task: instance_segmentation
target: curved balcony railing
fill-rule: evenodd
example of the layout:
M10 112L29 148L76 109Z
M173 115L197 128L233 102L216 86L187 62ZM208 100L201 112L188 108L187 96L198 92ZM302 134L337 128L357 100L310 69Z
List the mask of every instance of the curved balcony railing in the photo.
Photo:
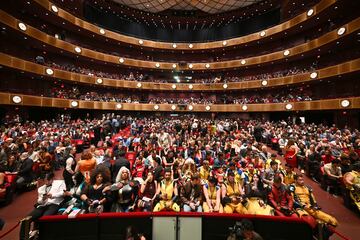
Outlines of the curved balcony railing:
M268 54L251 57L240 60L232 60L216 62L200 63L189 63L185 66L181 66L176 62L161 62L147 61L120 57L95 51L90 49L82 48L70 43L61 40L47 34L35 28L28 26L12 16L1 10L0 11L0 21L10 27L18 31L43 43L47 44L60 50L66 51L72 54L108 63L109 63L142 68L163 69L174 70L174 69L183 70L204 70L219 69L240 68L244 67L264 64L277 61L284 61L289 58L297 56L322 47L328 44L334 43L360 29L360 17L344 25L340 28L325 34L318 38L303 44L301 44L283 51L279 51Z
M51 68L15 57L0 52L0 64L13 69L44 76L73 82L118 88L126 88L150 90L173 91L213 91L236 90L274 87L288 85L305 83L309 82L318 81L337 76L342 76L360 71L360 59L349 61L317 70L310 73L304 73L295 75L264 80L255 80L240 82L221 83L201 84L194 83L194 84L181 84L146 82L140 82L117 79L101 78L96 76L92 76Z
M170 104L152 104L130 103L102 102L65 99L43 97L28 95L16 94L0 92L0 104L9 105L31 106L42 107L65 108L90 109L93 110L111 110L134 111L155 111L178 112L262 112L295 111L326 110L333 110L360 109L360 97L341 98L321 100L300 102L275 103L257 104L248 104L244 105L238 104L213 104L209 105L197 104L192 105Z
M293 18L285 22L264 30L244 36L225 40L226 42L225 46L223 41L218 41L198 43L176 43L176 47L175 49L172 42L161 42L142 39L125 35L106 29L104 29L79 18L64 10L58 7L48 0L33 0L48 11L51 12L59 17L61 21L65 21L76 26L102 37L106 37L113 40L134 45L151 48L171 50L202 50L220 48L246 44L263 39L269 38L275 35L289 30L292 28L305 23L311 18L313 18L323 11L332 6L338 1L335 0L323 0L305 12L296 16Z

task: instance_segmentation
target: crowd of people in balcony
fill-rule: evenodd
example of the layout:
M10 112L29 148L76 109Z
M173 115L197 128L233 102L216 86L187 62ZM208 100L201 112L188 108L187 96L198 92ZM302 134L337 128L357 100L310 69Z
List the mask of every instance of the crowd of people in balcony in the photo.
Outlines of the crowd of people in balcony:
M164 83L172 83L176 82L187 83L198 83L207 84L218 83L235 82L239 82L255 80L268 80L273 78L277 78L295 75L309 72L310 70L305 68L301 68L295 67L279 71L268 73L252 75L244 76L220 76L222 75L206 78L198 78L200 79L192 78L190 79L188 78L178 81L174 79L162 79L153 77L146 74L141 73L137 72L131 72L128 74L115 73L111 73L100 71L96 71L91 69L79 67L71 64L67 64L45 63L46 66L57 69L84 74L90 76L131 81L149 82Z
M270 122L251 120L229 119L201 119L190 116L170 119L153 117L149 118L136 118L111 114L103 115L103 119L92 119L88 118L72 120L66 114L50 121L31 122L9 117L2 120L3 126L0 131L0 192L2 198L8 193L12 183L16 189L27 188L39 179L45 179L45 184L38 189L39 196L34 210L29 214L28 219L35 222L42 215L96 212L173 211L254 214L302 218L316 231L316 224L323 224L327 230L338 225L337 219L320 209L316 202L316 195L311 188L304 184L304 173L313 177L315 181L320 181L325 190L338 194L342 178L346 186L349 204L359 205L360 163L360 131L346 128L340 129L334 125L330 126L310 124L287 121ZM54 172L62 168L64 181L54 179ZM10 184L6 175L16 176ZM284 162L281 161L280 155L284 155Z

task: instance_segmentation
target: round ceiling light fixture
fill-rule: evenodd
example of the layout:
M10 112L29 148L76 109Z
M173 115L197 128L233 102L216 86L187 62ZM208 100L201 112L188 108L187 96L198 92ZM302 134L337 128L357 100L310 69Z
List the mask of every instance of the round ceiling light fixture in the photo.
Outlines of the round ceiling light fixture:
M171 108L173 110L177 109L176 108L176 105L172 105Z
M310 78L313 79L317 78L318 74L317 72L313 72L310 74Z
M290 51L289 50L285 50L283 53L284 56L288 56L290 53Z
M191 50L193 48L193 44L189 44L188 46Z
M159 105L154 105L154 109L157 110L159 110L160 106L159 108Z
M228 87L227 83L224 83L223 86L224 89L227 89Z
M104 29L102 28L99 29L100 34L104 35L106 33Z
M261 37L264 37L266 35L266 31L261 31L260 34Z
M17 104L18 104L22 102L22 98L19 96L17 95L12 97L12 101Z
M97 84L102 84L103 83L103 79L101 78L97 78L96 81Z
M193 89L193 85L191 84L187 87L189 87L189 89Z
M293 107L293 105L289 103L288 104L287 103L285 107L287 110L291 110Z
M54 71L52 69L48 68L46 70L46 74L49 75L53 75Z
M172 46L173 48L177 48L177 44L173 43Z
M26 24L25 24L21 22L19 22L18 25L19 29L23 31L26 31L27 29L27 28Z
M344 109L345 108L350 106L350 101L346 99L341 101L341 105Z
M268 85L268 81L267 80L263 80L261 83L262 86L267 86Z
M178 65L174 64L171 66L175 69L177 66Z
M124 61L124 58L119 58L119 62L122 63L124 63L125 59Z
M76 53L81 53L81 51L82 51L80 47L76 46L74 49Z
M346 32L346 28L344 27L342 27L338 29L337 33L340 37L342 35Z
M309 9L307 12L307 16L309 17L313 15L314 11L313 9Z
M172 89L176 89L176 85L174 83L172 86Z
M136 88L141 88L142 87L142 83L138 82L136 86L138 87Z
M241 60L241 64L244 65L246 64L246 60L242 59L244 60Z
M248 107L247 105L243 105L242 108L243 111L247 111Z
M157 69L158 68L160 67L160 63L156 63L155 65Z
M71 107L76 108L74 107L78 107L79 104L78 101L72 101L71 103Z
M223 41L222 44L224 46L228 45L227 44L227 41Z
M56 13L58 13L58 9L57 6L53 5L52 4L51 9L52 11Z
M208 63L206 64L205 65L206 68L210 68L210 64Z
M208 111L212 108L208 105L205 107L206 111Z
M192 111L194 107L192 106L194 105L189 105L188 108L191 112Z
M137 42L141 45L143 45L144 41L143 43L143 39L142 41L141 39Z
M116 103L116 108L119 109L123 108L122 107L122 104L118 103L117 105Z
M193 68L193 64L189 64L188 66L191 70Z

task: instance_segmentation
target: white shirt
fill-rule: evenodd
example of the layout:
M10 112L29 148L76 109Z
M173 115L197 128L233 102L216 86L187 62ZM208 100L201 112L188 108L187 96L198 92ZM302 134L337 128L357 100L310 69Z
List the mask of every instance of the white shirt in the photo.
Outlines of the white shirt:
M66 190L66 186L64 180L54 180L51 186L48 186L44 185L38 188L38 204L43 205L55 204L58 205L63 201L64 197L64 190ZM43 196L50 193L51 195L52 193L52 198L45 198L45 201Z

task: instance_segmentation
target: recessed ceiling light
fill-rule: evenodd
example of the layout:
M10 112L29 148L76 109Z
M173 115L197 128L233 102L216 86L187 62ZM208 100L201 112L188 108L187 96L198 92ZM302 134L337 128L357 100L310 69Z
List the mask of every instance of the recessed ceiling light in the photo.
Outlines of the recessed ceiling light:
M154 105L154 109L157 110L160 108L159 105Z
M119 62L122 63L124 63L124 58L119 58Z
M74 52L81 53L81 51L82 51L80 47L76 46L74 50L76 51Z
M173 64L172 67L175 68L178 66L175 64Z
M143 40L140 39L138 42L141 46L143 44Z
M119 109L123 108L122 107L122 104L118 103L117 105L116 103L116 108Z
M318 74L317 72L313 72L310 74L310 78L313 79L317 78Z
M138 82L137 85L138 88L141 88L142 87L142 83Z
M268 81L266 80L264 80L260 83L264 86L266 86L268 83Z
M346 32L346 28L344 27L342 27L338 29L337 33L339 36L344 34Z
M71 107L76 107L80 104L76 101L72 101L71 103Z
M48 68L47 67L46 72L48 75L53 75L53 73L54 73L52 69Z
M18 104L22 102L22 98L19 96L17 95L12 97L12 101L17 104Z
M26 31L27 29L27 27L24 23L20 22L18 24L19 29L23 31Z
M208 112L211 108L208 104L205 108Z
M263 37L266 35L266 31L262 31L261 33L260 31L260 36Z
M99 78L97 78L96 81L97 84L102 84L103 83L103 79Z
M171 108L173 110L177 109L176 108L176 105L172 105Z
M188 66L191 70L193 68L193 64L189 64Z
M293 107L293 105L289 103L288 104L287 103L285 107L287 110L291 110Z
M288 56L290 53L290 51L289 50L285 50L283 53L284 56Z
M191 84L187 87L189 87L189 89L193 89L193 85Z
M174 43L172 46L173 48L177 48L177 44Z
M242 65L246 64L246 60L242 59L244 60L241 60L241 63Z
M227 45L227 41L223 41L222 45L225 46Z
M341 106L345 108L350 106L350 101L346 99L341 101Z
M224 90L225 89L229 88L228 87L228 86L225 82L223 85Z
M246 111L248 109L247 105L243 105L242 108L243 111Z
M193 48L193 44L189 44L189 46L188 44L189 48Z
M57 6L53 5L52 4L51 9L52 11L56 13L58 13L58 9Z
M100 34L104 35L106 33L104 29L102 28L99 29Z
M155 65L157 69L158 68L160 67L160 63L156 63Z
M174 83L172 86L173 89L176 89L176 85Z
M313 15L314 11L313 9L309 9L307 12L307 16L309 16L309 17Z
M193 110L193 106L191 105L189 105L188 108L191 112Z
M210 68L210 64L208 62L205 66L206 68Z

